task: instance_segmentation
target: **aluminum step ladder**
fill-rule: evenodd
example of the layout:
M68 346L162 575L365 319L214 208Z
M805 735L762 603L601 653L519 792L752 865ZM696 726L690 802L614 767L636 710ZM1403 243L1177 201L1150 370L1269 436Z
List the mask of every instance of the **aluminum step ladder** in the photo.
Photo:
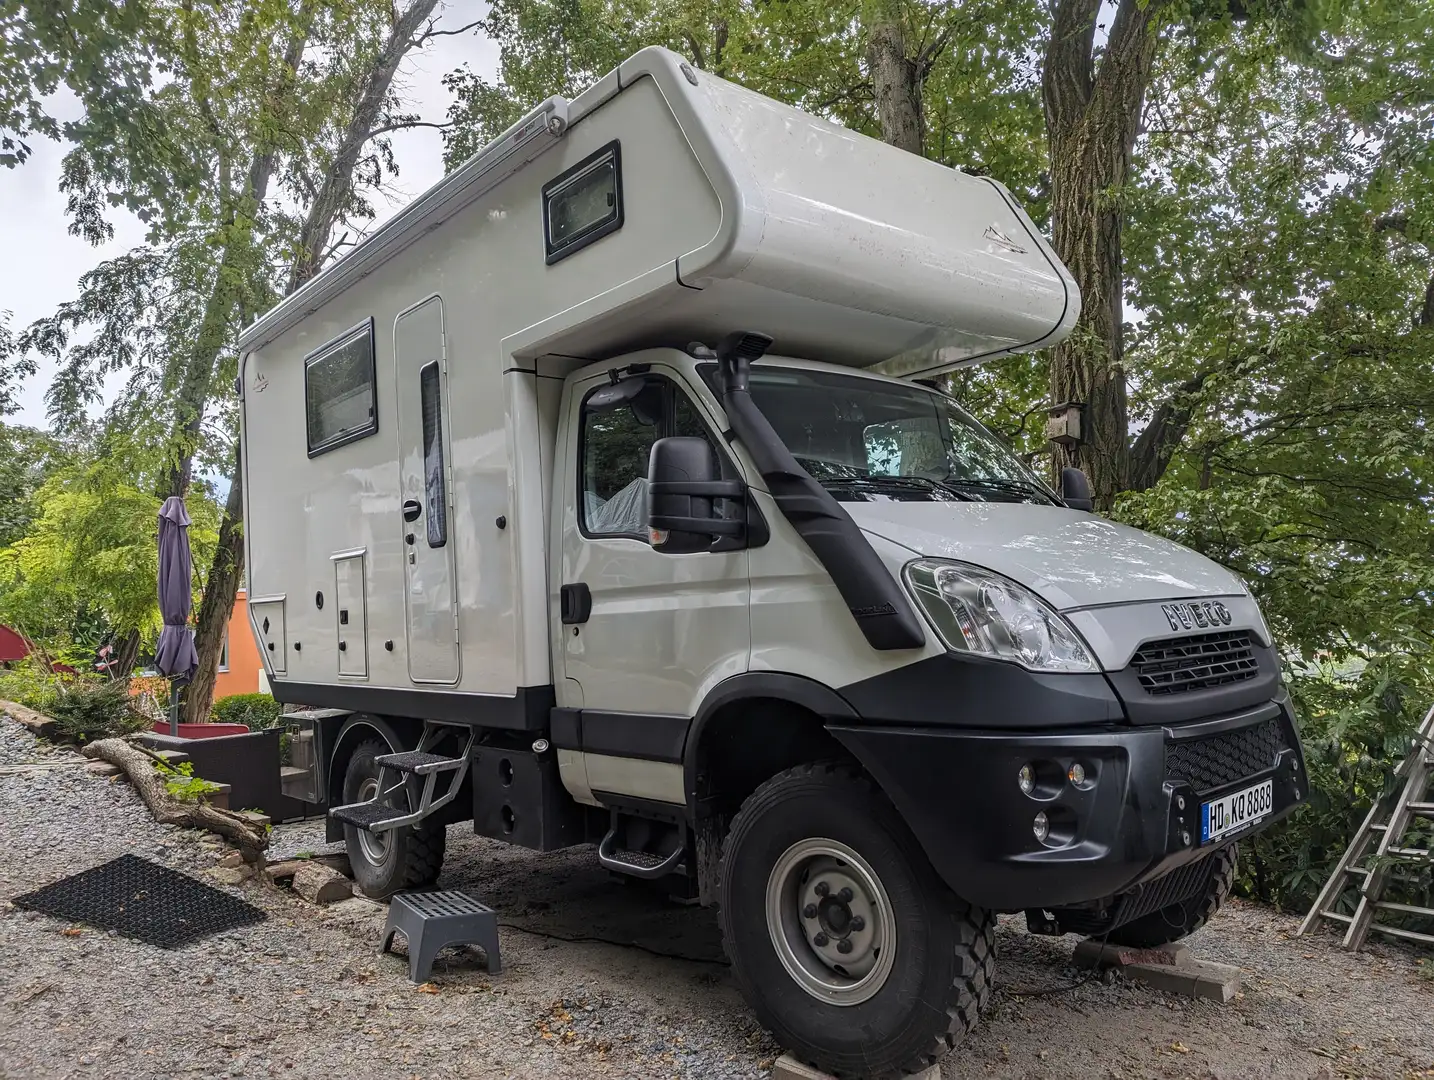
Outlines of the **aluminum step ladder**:
M366 801L334 807L328 812L331 818L377 835L422 821L455 799L467 775L476 739L476 729L471 728L462 752L456 757L433 753L427 748L437 744L445 733L445 726L428 723L415 750L379 756L373 760L380 768L374 797ZM423 780L417 807L410 810L405 796L414 780ZM440 795L437 790L437 780L447 775L447 785Z
M1347 926L1342 947L1357 952L1370 931L1434 946L1434 909L1382 900L1383 891L1391 873L1401 865L1420 865L1434 860L1430 847L1408 846L1405 841L1411 825L1422 819L1434 821L1434 710L1430 709L1416 733L1411 751L1394 772L1398 783L1393 792L1375 803L1297 932L1297 936L1309 932L1321 917ZM1380 923L1374 918L1382 911L1423 916L1430 920L1429 934ZM1357 889L1357 899L1352 915L1335 910L1338 902L1350 887Z

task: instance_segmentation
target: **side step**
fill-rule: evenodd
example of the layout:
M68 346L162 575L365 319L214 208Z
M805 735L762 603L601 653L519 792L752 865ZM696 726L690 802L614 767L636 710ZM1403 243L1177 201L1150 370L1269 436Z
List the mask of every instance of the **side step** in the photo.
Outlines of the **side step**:
M330 818L376 835L414 824L423 820L455 799L466 777L476 739L476 730L471 728L461 756L455 757L437 754L423 748L438 741L443 733L440 725L427 724L416 750L378 756L374 760L379 767L377 782L378 793L372 800L335 807L329 811ZM410 778L422 778L424 782L417 809L409 811L404 805L393 806L392 800L408 803ZM447 788L441 796L435 793L439 774L448 774Z
M613 872L648 880L660 879L678 871L686 851L685 836L679 831L679 841L675 849L666 856L644 851L619 851L617 837L620 819L618 814L614 812L611 826L598 846L598 859L601 865Z
M466 758L450 758L446 756L416 750L395 754L383 755L374 759L380 766L393 769L398 772L421 776L463 768L466 764Z

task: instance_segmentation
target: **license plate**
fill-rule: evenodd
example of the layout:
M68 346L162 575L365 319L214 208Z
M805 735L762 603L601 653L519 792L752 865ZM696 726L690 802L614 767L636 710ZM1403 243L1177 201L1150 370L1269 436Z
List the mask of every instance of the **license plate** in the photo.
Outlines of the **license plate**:
M1253 824L1269 815L1273 808L1273 780L1267 780L1262 783L1241 791L1202 804L1202 819L1201 842L1205 843Z

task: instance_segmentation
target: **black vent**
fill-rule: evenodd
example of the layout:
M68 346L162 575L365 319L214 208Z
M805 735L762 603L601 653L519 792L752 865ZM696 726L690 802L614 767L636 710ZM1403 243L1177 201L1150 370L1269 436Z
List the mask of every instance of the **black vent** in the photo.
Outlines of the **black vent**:
M1218 863L1213 850L1209 856L1186 864L1160 877L1144 883L1118 899L1111 914L1102 919L1100 912L1090 909L1066 909L1057 913L1060 926L1064 932L1097 936L1164 908L1189 899L1204 892Z
M1272 768L1284 742L1278 720L1271 719L1247 727L1198 739L1168 742L1166 749L1166 771L1170 779L1186 781L1199 792L1209 791L1235 782Z
M1140 683L1147 693L1154 695L1173 695L1245 681L1256 676L1259 666L1249 633L1240 631L1203 634L1146 643L1136 653L1132 662Z

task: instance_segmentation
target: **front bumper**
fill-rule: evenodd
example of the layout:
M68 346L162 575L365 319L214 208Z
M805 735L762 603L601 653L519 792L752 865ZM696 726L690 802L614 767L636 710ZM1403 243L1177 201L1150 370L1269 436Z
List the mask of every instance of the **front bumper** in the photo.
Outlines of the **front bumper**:
M1261 830L1290 813L1308 793L1304 764L1287 696L1282 692L1261 706L1228 716L1175 725L1027 732L930 727L842 725L831 728L891 797L948 887L970 903L1000 911L1058 908L1103 901L1206 855L1221 845ZM1269 814L1210 843L1201 845L1201 804L1265 781L1273 780L1273 806ZM1041 781L1029 796L1016 783L1021 766L1034 761ZM1037 811L1045 811L1053 827L1045 844L1037 840L1031 826ZM1078 787L1064 778L1074 761L1086 770L1086 782Z

